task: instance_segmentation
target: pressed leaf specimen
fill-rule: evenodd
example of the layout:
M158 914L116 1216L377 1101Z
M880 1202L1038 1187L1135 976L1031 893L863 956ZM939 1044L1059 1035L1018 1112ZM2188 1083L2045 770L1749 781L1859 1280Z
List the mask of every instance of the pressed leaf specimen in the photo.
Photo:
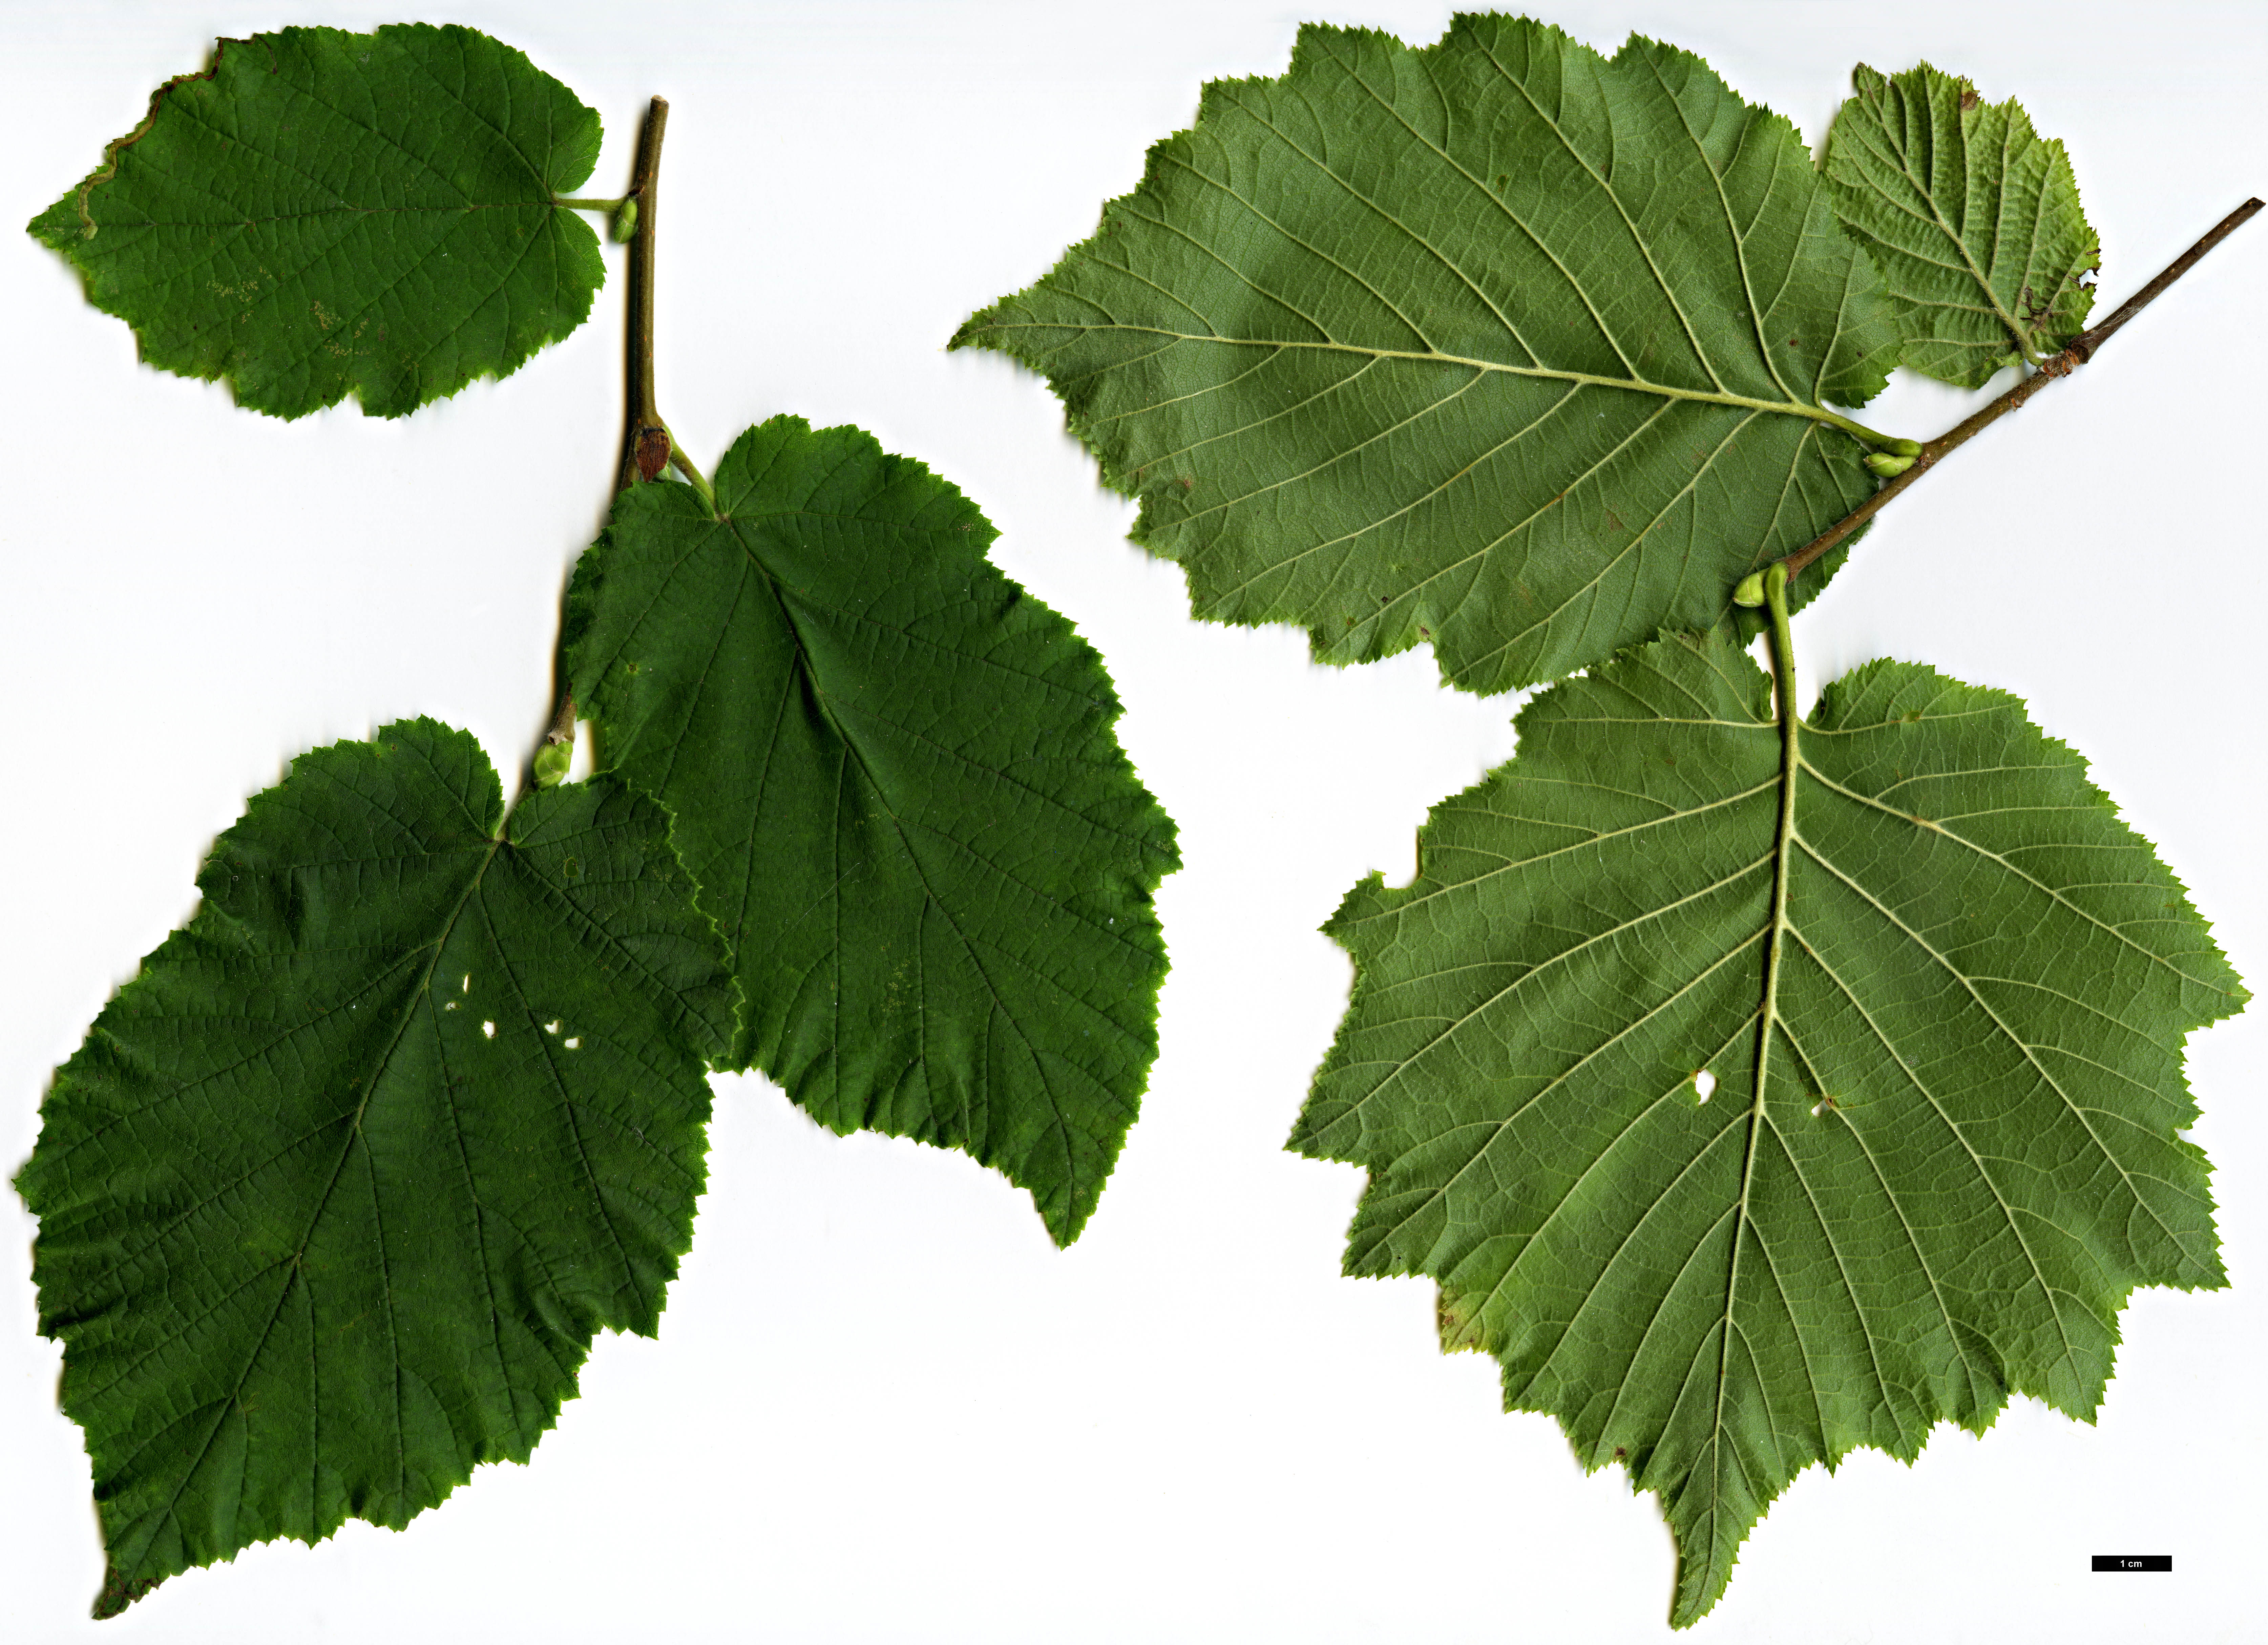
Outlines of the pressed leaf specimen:
M112 1573L102 1606L121 1608L173 1572L278 1535L324 1535L349 1515L396 1526L442 1500L481 1461L525 1458L551 1423L599 1327L652 1333L690 1231L710 1105L703 1071L730 1035L734 997L716 931L692 907L659 805L608 777L536 794L505 812L497 775L468 734L419 720L306 754L217 841L200 878L201 908L108 1005L48 1096L41 1142L18 1185L41 1220L37 1267L47 1325L67 1342L64 1405L88 1433Z
M2204 1153L2174 1135L2197 1118L2180 1066L2185 1033L2240 1007L2246 995L2172 877L2016 701L1904 663L1874 662L1833 683L1807 721L1793 711L1784 609L1771 684L1720 628L1653 642L1541 695L1521 716L1521 752L1476 789L1441 803L1420 838L1425 872L1406 890L1359 885L1327 929L1357 958L1359 990L1292 1140L1302 1151L1371 1168L1346 1258L1351 1273L1434 1274L1443 1346L1496 1353L1509 1406L1556 1414L1587 1465L1624 1460L1635 1484L1659 1492L1680 1545L1677 1619L1695 1619L1720 1595L1746 1531L1800 1468L1867 1443L1911 1458L1939 1420L1984 1428L2013 1391L2082 1415L2100 1403L2126 1294L2138 1284L2222 1285Z
M342 400L390 417L523 363L582 322L605 271L582 210L605 211L630 245L628 420L613 521L571 586L556 721L515 801L468 733L419 719L304 754L213 848L195 918L146 960L57 1076L19 1188L40 1223L34 1261L42 1330L64 1344L63 1407L86 1431L109 1566L95 1614L114 1615L171 1575L279 1536L320 1541L350 1516L395 1526L445 1498L480 1461L525 1458L554 1420L600 1327L653 1333L703 1187L708 1069L762 1069L821 1123L959 1146L1028 1190L1057 1244L1078 1237L1117 1157L1156 1053L1155 997L1167 965L1151 893L1176 861L1174 829L1116 743L1116 695L1093 648L985 559L993 528L958 489L861 432L775 416L734 443L711 485L655 409L652 264L666 103L646 112L633 187L621 200L572 200L599 151L599 117L519 54L468 28L394 26L366 34L298 28L221 44L210 70L161 86L145 120L33 225L165 370L228 380L240 405L290 418ZM592 722L600 775L564 783L578 716Z
M354 394L371 415L400 416L483 375L505 375L584 322L605 274L596 235L561 196L586 180L600 152L600 117L519 52L470 29L398 24L365 35L299 27L219 44L209 71L179 77L154 92L147 118L107 150L101 165L31 224L31 232L80 268L91 301L133 326L145 361L188 377L227 377L240 405L284 417L298 416Z
M992 529L961 493L856 430L814 430L785 416L744 433L718 468L713 510L684 487L629 491L571 590L564 650L576 699L606 727L614 767L668 804L703 905L733 944L747 1010L728 1061L765 1069L814 1116L844 1131L866 1125L967 1149L1031 1190L1052 1233L1067 1244L1093 1209L1155 1054L1155 996L1164 958L1148 894L1174 851L1172 826L1137 781L1109 730L1117 705L1099 659L1064 620L1019 589L983 558Z
M1193 127L1155 145L1142 182L1039 283L971 317L955 343L1001 350L1047 373L1108 483L1141 501L1136 540L1185 568L1198 616L1304 626L1320 661L1365 662L1429 642L1447 682L1482 694L1558 679L1521 712L1517 756L1432 813L1411 886L1358 885L1328 929L1356 959L1355 993L1291 1145L1368 1169L1347 1271L1434 1278L1442 1343L1497 1356L1507 1406L1556 1415L1587 1468L1618 1461L1660 1501L1679 1546L1673 1622L1694 1623L1722 1596L1742 1540L1796 1472L1868 1444L1910 1459L1940 1421L1983 1429L2015 1392L2090 1416L2132 1288L2225 1284L2182 1054L2185 1036L2247 998L2179 885L2017 700L1903 662L1864 665L1800 713L1790 613L1833 574L1857 529L1961 444L2076 368L2259 204L2250 201L2106 320L2085 331L2098 251L2060 144L1940 70L1859 71L1818 169L1789 122L1745 102L1694 55L1636 36L1610 59L1541 23L1469 15L1424 50L1370 30L1307 27L1283 77L1210 84ZM1891 437L1850 417L1901 364L1970 387L2014 364L2014 386L1937 440ZM1762 628L1769 677L1742 650Z

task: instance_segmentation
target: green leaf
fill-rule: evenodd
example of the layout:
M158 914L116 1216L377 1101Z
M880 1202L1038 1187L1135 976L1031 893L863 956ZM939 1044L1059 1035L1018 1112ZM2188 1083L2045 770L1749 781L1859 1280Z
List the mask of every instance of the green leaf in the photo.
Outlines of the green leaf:
M1410 887L1357 886L1328 928L1357 960L1356 994L1293 1139L1299 1150L1369 1168L1346 1259L1350 1273L1436 1277L1443 1345L1498 1356L1507 1407L1555 1414L1587 1468L1623 1460L1635 1487L1658 1492L1681 1551L1674 1623L1690 1625L1717 1600L1747 1531L1795 1472L1867 1444L1911 1460L1940 1420L1982 1431L2014 1391L2091 1416L2110 1373L2118 1313L2132 1287L2222 1285L2204 1154L2176 1134L2197 1117L2183 1074L2183 1038L2246 997L2178 884L2015 699L1903 663L1873 662L1827 689L1786 761L1764 675L1716 630L1651 644L1540 696L1521 715L1517 757L1432 815Z
M604 270L594 231L554 199L588 178L601 141L599 117L520 53L469 28L396 24L366 35L301 27L220 43L210 70L160 86L142 124L107 147L102 165L28 226L80 269L91 302L134 327L145 362L191 378L229 379L239 404L288 419L357 395L365 413L397 417L486 375L506 375L585 320Z
M1542 24L1469 15L1424 51L1370 31L1305 27L1285 77L1209 84L1196 126L1156 145L1142 183L1037 285L971 318L954 342L1001 350L1048 374L1110 485L1142 501L1136 540L1186 569L1197 614L1231 623L1300 622L1322 661L1371 661L1429 640L1450 682L1484 694L1560 676L1669 625L1706 627L1744 572L1800 547L1875 489L1828 403L1862 404L1881 387L1901 341L1874 269L1837 227L1826 187L1787 121L1741 101L1698 58L1635 35L1611 61Z
M1837 114L1826 147L1825 164L1841 220L1881 267L1908 335L1901 362L1949 383L1973 388L2021 359L2034 364L2061 349L2083 329L2095 292L2080 280L2100 267L2099 240L2082 213L2070 161L2060 141L2042 141L2015 100L1984 105L1971 83L1924 65L1889 77L1862 64L1853 71L1856 92Z
M732 989L713 928L695 910L657 805L607 781L551 789L503 814L497 777L469 734L418 719L306 754L218 841L199 878L202 906L106 1008L48 1096L40 1141L17 1184L40 1223L34 1263L43 1333L64 1343L63 1409L85 1428L110 1566L95 1615L113 1615L169 1575L278 1536L318 1542L350 1516L395 1527L442 1500L482 1461L524 1460L554 1419L599 1328L653 1333L703 1184L709 1094L702 1065L732 1032Z
M956 488L856 429L820 430L784 415L743 433L716 471L713 518L689 486L641 484L619 496L612 525L578 569L570 595L566 650L576 698L600 723L605 759L667 804L702 900L733 944L747 1013L732 1061L762 1068L812 1115L838 1132L863 1127L963 1149L1030 1190L1053 1237L1068 1244L1089 1215L1133 1118L1156 1050L1155 1000L1167 965L1151 892L1178 862L1172 824L1137 779L1111 731L1120 708L1101 660L1065 621L1003 576L984 558L994 529Z

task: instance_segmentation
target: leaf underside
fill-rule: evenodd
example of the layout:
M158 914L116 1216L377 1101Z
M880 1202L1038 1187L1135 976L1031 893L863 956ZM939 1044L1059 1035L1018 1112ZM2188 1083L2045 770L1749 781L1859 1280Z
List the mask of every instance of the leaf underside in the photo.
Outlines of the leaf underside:
M954 342L1002 350L1049 376L1109 484L1142 501L1137 540L1185 568L1197 614L1226 622L1300 622L1324 662L1369 661L1430 640L1448 681L1494 693L1566 673L1670 626L1707 627L1744 572L1799 547L1873 493L1856 442L1818 420L1822 401L1861 405L1881 386L1900 341L1878 274L1837 225L1828 190L1787 121L1741 101L1698 58L1635 35L1612 61L1537 23L1468 15L1423 51L1374 32L1306 26L1285 77L1209 84L1196 126L1156 145L1140 187L1107 206L1100 229L1035 286L971 318Z
M1068 1244L1086 1220L1132 1121L1156 1049L1156 998L1167 963L1151 893L1178 861L1172 824L1138 781L1112 733L1120 706L1100 658L1067 622L990 565L993 529L968 498L917 462L885 454L869 435L780 416L745 433L718 466L714 518L688 486L639 485L619 496L612 525L578 569L570 596L566 653L577 701L600 723L605 760L666 804L702 900L731 942L747 1010L732 1062L762 1069L814 1117L839 1132L865 1127L963 1149L1029 1190L1053 1237Z
M1855 93L1838 114L1826 147L1825 164L1840 218L1884 272L1907 337L1900 362L1951 384L1974 388L2021 359L2035 364L2061 349L2083 329L2095 291L2080 281L2100 267L2100 242L2083 215L2070 161L2061 142L2040 140L2018 103L1984 104L1971 83L1924 65L1891 77L1861 64L1853 73Z
M289 419L356 395L367 414L397 417L484 376L505 376L585 319L604 271L595 233L555 200L588 178L601 141L599 116L519 53L468 28L396 24L366 34L299 27L221 43L208 73L180 77L158 91L144 124L107 148L102 165L28 226L80 269L90 301L134 328L144 362L190 378L229 379L239 404Z
M732 1032L732 988L713 927L695 910L659 806L606 780L528 797L502 825L498 779L470 735L419 719L306 754L217 841L200 877L201 909L107 1005L46 1098L40 1141L17 1183L40 1226L33 1260L43 1333L64 1343L63 1409L85 1429L109 1565L95 1615L113 1615L169 1575L277 1537L319 1542L350 1516L395 1527L443 1500L481 1462L525 1459L553 1421L599 1328L652 1333L703 1185L709 1096L703 1067Z
M1716 1602L1747 1531L1795 1472L1868 1444L1910 1460L1940 1420L1982 1431L2014 1391L2089 1416L2110 1373L2118 1312L2132 1287L2222 1285L2204 1154L2175 1135L2197 1117L2181 1069L2185 1034L2239 1008L2245 995L2176 881L2014 699L1903 663L1871 663L1826 690L1800 736L1780 971L1764 1090L1756 1091L1784 767L1765 677L1721 632L1654 643L1538 697L1521 716L1519 755L1428 820L1418 879L1405 890L1358 885L1327 929L1356 958L1356 995L1292 1140L1301 1152L1369 1168L1346 1259L1350 1273L1437 1278L1443 1345L1498 1356L1508 1407L1555 1414L1587 1467L1623 1460L1635 1487L1658 1492L1681 1551L1673 1622L1690 1625Z

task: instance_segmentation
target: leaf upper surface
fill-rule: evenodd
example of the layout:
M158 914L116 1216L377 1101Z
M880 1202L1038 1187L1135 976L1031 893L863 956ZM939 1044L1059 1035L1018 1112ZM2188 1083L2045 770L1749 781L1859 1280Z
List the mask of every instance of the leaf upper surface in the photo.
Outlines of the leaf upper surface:
M2014 1391L2089 1416L2111 1370L2118 1311L2133 1286L2223 1284L2203 1153L2175 1135L2197 1115L2182 1072L2184 1035L2241 1006L2245 995L2176 881L2014 699L1903 663L1870 663L1827 689L1800 736L1783 926L1772 912L1785 766L1765 675L1719 632L1655 643L1539 696L1521 716L1518 756L1431 815L1411 886L1358 885L1328 928L1357 960L1355 996L1293 1138L1298 1149L1369 1168L1346 1259L1351 1273L1437 1278L1442 1343L1498 1357L1507 1406L1555 1414L1588 1468L1623 1460L1635 1487L1658 1493L1681 1550L1674 1622L1695 1621L1721 1594L1742 1541L1772 1497L1803 1467L1868 1444L1910 1460L1940 1420L1982 1430Z
M718 468L714 518L688 486L637 485L618 496L613 524L578 570L570 598L567 654L577 701L600 723L606 759L668 804L703 901L733 943L747 1012L733 1061L762 1068L821 1121L840 1131L863 1127L966 1149L1030 1191L1053 1237L1067 1244L1088 1216L1132 1120L1156 1050L1155 1000L1167 965L1151 892L1178 861L1172 824L1138 781L1111 731L1120 707L1101 660L1070 625L990 565L992 527L959 490L854 428L819 430L782 416L744 433Z
M307 753L218 841L199 879L202 905L107 1005L46 1099L40 1140L18 1185L40 1223L34 1267L43 1332L64 1343L63 1409L85 1428L110 1566L95 1614L114 1614L170 1575L279 1536L319 1542L350 1516L396 1527L446 1496L479 1462L526 1458L558 1413L596 1330L653 1331L704 1180L705 1057L723 1049L733 1021L731 985L713 927L696 911L657 804L604 780L528 797L502 826L497 776L469 735L421 719Z
M92 302L134 327L145 362L188 377L229 379L239 404L288 419L356 395L367 414L401 416L484 375L504 376L583 322L604 274L596 234L554 199L587 179L600 145L599 116L519 53L468 28L395 24L365 34L297 27L221 43L209 73L180 77L159 89L141 127L107 147L103 165L30 224L31 232L77 266Z
M1538 23L1468 15L1423 51L1373 32L1307 26L1285 77L1209 84L1196 126L1156 145L1140 187L1107 207L1100 230L1033 288L971 318L954 343L1000 349L1048 375L1109 484L1142 500L1137 540L1186 569L1197 613L1226 622L1300 622L1322 661L1370 661L1429 640L1452 684L1491 693L1565 674L1670 625L1707 627L1745 571L1800 547L1873 492L1857 443L1822 420L1823 401L1860 405L1881 387L1900 341L1876 272L1837 227L1827 190L1790 124L1740 99L1698 58L1635 35L1611 61Z
M2016 101L1984 104L1971 83L1924 65L1887 77L1862 64L1853 73L1855 93L1837 114L1824 155L1840 218L1878 262L1898 304L1908 335L1901 362L1958 386L1979 387L1999 369L2057 353L2083 329L2095 291L2080 279L2100 266L2100 242L2083 215L2069 158L2060 142L2042 140Z

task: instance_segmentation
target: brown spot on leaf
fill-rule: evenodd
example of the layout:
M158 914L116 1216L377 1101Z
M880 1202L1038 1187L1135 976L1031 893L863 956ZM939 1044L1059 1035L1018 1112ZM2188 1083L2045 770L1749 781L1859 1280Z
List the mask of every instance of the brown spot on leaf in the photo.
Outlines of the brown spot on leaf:
M1959 107L1963 112L1971 111L1979 106L1980 96L1973 87L1965 87L1959 99Z

